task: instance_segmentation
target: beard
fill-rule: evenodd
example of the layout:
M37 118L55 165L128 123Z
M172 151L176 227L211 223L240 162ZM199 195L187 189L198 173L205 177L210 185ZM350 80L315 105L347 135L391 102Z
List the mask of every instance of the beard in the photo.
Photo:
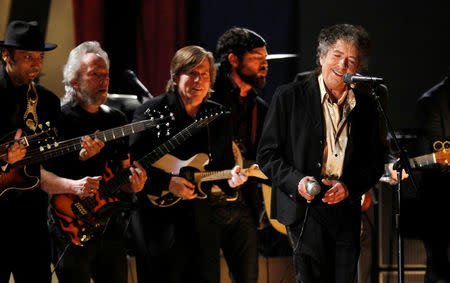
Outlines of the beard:
M81 92L81 97L84 102L90 105L100 106L101 105L105 103L107 98L107 94L106 96L92 96L88 94L83 92L82 94Z
M252 86L252 87L261 89L262 88L265 86L266 78L265 76L258 77L258 75L256 74L248 75L243 73L242 70L243 69L242 66L239 66L236 70L237 73L244 82Z

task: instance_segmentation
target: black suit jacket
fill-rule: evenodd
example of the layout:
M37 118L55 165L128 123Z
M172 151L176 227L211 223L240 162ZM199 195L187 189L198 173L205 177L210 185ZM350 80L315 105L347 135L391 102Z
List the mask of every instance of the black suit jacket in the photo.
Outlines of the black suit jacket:
M325 140L323 114L317 77L280 86L276 91L267 114L261 139L258 148L257 160L263 171L272 180L272 199L271 216L286 225L297 223L303 219L306 206L306 200L297 194L297 188L299 181L306 176L314 176L320 179L323 162L323 153ZM383 167L383 146L379 128L378 115L371 97L355 91L356 101L356 106L349 115L350 131L344 162L343 174L340 179L349 189L349 197L341 203L334 205L322 204L320 194L312 203L311 213L319 222L337 227L346 220L353 219L354 227L359 226L360 212L360 201L361 195L377 182L382 173Z

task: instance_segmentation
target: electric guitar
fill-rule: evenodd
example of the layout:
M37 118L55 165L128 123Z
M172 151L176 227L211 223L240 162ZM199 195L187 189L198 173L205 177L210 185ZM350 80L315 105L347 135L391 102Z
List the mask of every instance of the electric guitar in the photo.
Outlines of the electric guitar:
M450 149L446 148L442 148L437 151L433 153L419 156L409 159L409 163L412 169L422 168L423 167L434 164L440 164L450 166ZM385 169L380 181L394 186L398 182L391 178L391 176L389 168L389 164L385 164Z
M72 243L79 246L83 246L87 242L102 234L106 228L113 212L121 209L122 203L118 200L117 195L121 187L129 182L130 171L127 167L105 183L101 184L99 190L91 197L81 197L71 194L55 195L50 198L50 205L63 231L68 234ZM208 124L217 118L230 112L219 111L206 116L197 120L181 131L169 139L138 161L143 168L147 170L157 161L163 156L180 145Z
M422 168L423 167L434 164L440 164L450 166L450 149L444 147L439 149L435 152L430 154L423 155L412 158L409 159L409 163L412 169ZM391 177L389 168L389 164L385 164L384 167L385 169L380 181L381 182L387 183L391 185L395 185L399 182L395 180ZM363 211L369 208L371 204L372 200L370 193L366 192L362 199L362 205Z
M203 182L228 179L232 177L231 170L213 171L205 171L204 166L209 163L209 157L204 153L199 153L187 160L181 160L169 154L167 154L153 164L153 167L159 168L168 173L171 173L182 177L196 185L197 198L202 199L207 198L207 194L203 191L201 186ZM162 191L161 195L159 196L148 194L147 195L151 203L159 207L169 207L175 204L181 200L181 198L173 194L168 189ZM260 169L256 163L247 168L243 168L240 172L249 176L264 179L268 179ZM232 192L224 192L229 194L226 200L229 201L234 201L238 199L238 192L240 191L234 189ZM220 188L218 186L214 186L211 190L213 192L219 192Z
M64 155L72 152L79 151L82 147L82 136L60 142L53 140L51 142L30 148L24 158L12 165L12 168L7 172L0 175L0 197L9 190L29 190L37 187L40 182L39 177L31 175L27 170L26 166L40 163L46 160ZM153 118L98 132L88 135L93 139L97 138L105 142L134 134L153 127L157 127L166 120L174 118L170 115L166 117Z
M39 125L36 132L32 134L22 136L17 139L12 138L15 134L15 132L9 134L2 138L1 141L7 141L0 144L0 158L6 160L8 152L9 147L15 143L23 145L26 147L39 145L42 141L46 139L46 136L50 135L53 130L54 133L54 129L50 127L50 123L48 122L43 125Z

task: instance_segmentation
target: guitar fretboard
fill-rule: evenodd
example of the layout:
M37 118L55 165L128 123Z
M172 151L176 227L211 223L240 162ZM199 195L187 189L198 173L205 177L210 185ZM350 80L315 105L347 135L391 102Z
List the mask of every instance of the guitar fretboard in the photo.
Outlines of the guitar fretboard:
M223 112L219 112L221 113L214 114L208 117L199 120L191 124L187 127L175 135L155 149L140 160L139 159L139 163L146 169L150 168L150 166L166 154L170 152L176 148L197 132L202 128L214 120L218 117L226 113Z
M156 149L142 158L138 161L146 171L152 164L163 156L167 153L171 151L181 144L202 128L214 120L218 117L224 114L224 111L199 120L191 124L187 127L156 148ZM129 175L131 174L129 169L125 169L120 172L114 177L107 182L101 185L100 190L99 188L100 195L107 196L114 196L119 190L122 185L129 183Z
M436 162L435 154L433 152L432 154L422 155L424 156L419 156L414 158L410 158L409 160L411 168L420 168L424 166L435 164Z
M46 160L57 157L80 150L82 147L82 137L78 137L60 142L55 142L52 144L48 144L39 148L34 149L25 156L25 158L15 164L14 167L19 167L39 163ZM97 138L102 141L105 142L117 139L143 131L153 126L163 118L153 119L145 120L110 129L98 132L88 135L93 139Z

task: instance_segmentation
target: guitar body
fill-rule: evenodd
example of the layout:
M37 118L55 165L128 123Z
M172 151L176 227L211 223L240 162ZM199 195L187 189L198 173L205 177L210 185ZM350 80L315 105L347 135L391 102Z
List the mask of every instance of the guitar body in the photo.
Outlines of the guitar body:
M262 184L262 189L264 204L265 210L270 223L275 230L285 235L287 235L286 227L275 219L273 219L272 220L270 211L271 203L271 195L272 187L269 186L265 184Z
M200 153L195 155L189 159L185 160L181 160L172 155L168 154L165 155L153 164L152 166L160 169L168 173L182 177L183 177L192 183L197 185L197 181L195 179L195 172L204 171L204 167L209 163L209 157L204 153ZM147 195L152 204L161 207L168 207L174 205L182 199L166 190L164 190L160 196L156 196L149 194ZM202 190L197 188L198 198L202 199L206 198L206 194Z
M71 242L79 246L83 246L83 244L104 231L111 216L111 214L103 213L118 201L118 197L105 197L100 190L92 197L87 197L81 198L72 194L61 194L51 196L50 205L58 220L62 230L69 235Z
M26 167L21 168L13 168L6 172L0 174L0 185L1 183L0 191L0 197L9 190L28 190L36 188L40 182L39 178L31 175L27 172Z
M204 171L204 166L210 161L207 155L203 153L199 153L187 160L180 160L169 154L167 154L151 165L168 173L181 176L196 185L197 198L203 199L207 198L207 194L202 190L201 185L203 182L230 179L232 176L231 170L213 171ZM153 204L160 207L168 207L173 205L182 199L174 195L167 190L164 190L160 196L156 196L149 194L147 196L151 202ZM247 168L241 169L241 173L251 177L255 177L263 179L268 179L259 168L258 164L254 164ZM216 192L223 191L227 196L226 201L234 201L238 199L239 193L238 189L224 190L215 185L211 187L211 192Z

